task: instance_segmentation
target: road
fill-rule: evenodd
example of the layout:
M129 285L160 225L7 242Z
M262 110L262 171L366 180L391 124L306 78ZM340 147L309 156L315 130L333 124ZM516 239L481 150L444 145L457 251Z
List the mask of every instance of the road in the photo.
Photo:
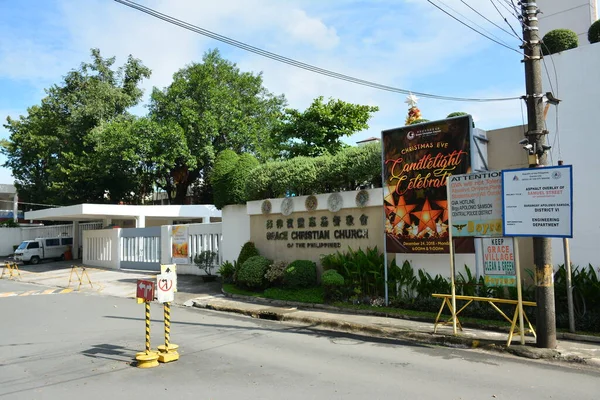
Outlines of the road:
M34 295L47 287L0 280L0 293L30 293L22 296L0 297L0 399L58 399L67 398L104 399L307 399L567 399L597 399L600 374L596 371L579 370L563 365L548 364L471 350L431 347L410 343L316 330L310 328L178 306L172 310L172 342L180 345L181 360L151 369L138 369L131 365L134 355L144 347L144 308L131 299L80 293ZM154 348L162 341L162 310L158 304L152 304L152 339Z

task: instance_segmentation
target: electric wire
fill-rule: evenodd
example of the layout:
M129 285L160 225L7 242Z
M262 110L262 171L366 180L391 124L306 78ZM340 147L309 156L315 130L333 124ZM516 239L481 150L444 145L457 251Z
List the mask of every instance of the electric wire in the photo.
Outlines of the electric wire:
M438 9L458 22L465 26L484 37L496 43L501 46L518 53L520 54L522 53L518 50L513 48L488 36L477 30L458 18L450 13L449 12L438 5L431 0L427 0L428 2Z
M512 26L504 15L499 9L494 1L495 0L490 0L491 3L494 7L497 12L504 21L507 24L514 34L516 36L523 42L522 38L518 35Z
M302 69L341 80L385 91L404 94L413 94L420 97L439 100L463 102L490 102L507 101L519 99L519 97L489 98L469 98L439 95L398 88L369 81L342 74L329 70L321 68L270 52L199 27L128 0L113 0L116 2L142 12L153 17L202 35L219 41L252 53Z
M522 41L522 39L513 29L513 33L510 32L500 26L488 18L470 5L464 0L461 0L461 2L474 12L494 26L506 33L512 36L514 36L518 39Z
M510 45L497 36L480 25L467 17L441 0L436 1L465 20L476 26L480 29L496 39L502 43L510 47ZM491 21L490 21L479 13L477 13L481 16L489 22L490 22L494 25L503 30L503 29L499 27ZM468 4L461 0L465 4L472 9Z

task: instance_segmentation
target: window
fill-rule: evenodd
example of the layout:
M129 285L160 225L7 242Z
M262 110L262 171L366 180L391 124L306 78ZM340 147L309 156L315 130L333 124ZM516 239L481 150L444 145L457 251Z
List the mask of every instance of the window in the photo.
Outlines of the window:
M61 244L64 245L72 245L73 243L73 238L62 238L61 240Z
M39 248L39 242L30 242L27 247L27 249L35 249Z
M47 247L54 246L59 246L60 244L60 239L56 238L57 239L46 239L45 244Z

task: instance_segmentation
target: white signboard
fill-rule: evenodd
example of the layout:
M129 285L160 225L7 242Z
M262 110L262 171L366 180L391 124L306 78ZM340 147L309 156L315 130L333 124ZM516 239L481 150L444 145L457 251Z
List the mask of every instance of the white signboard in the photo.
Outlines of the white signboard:
M542 167L538 168L502 171L503 205L504 212L503 225L505 236L572 237L572 166L557 166L555 167Z
M158 302L163 303L169 303L174 301L174 289L175 285L174 283L173 274L157 274L156 297Z
M450 207L453 237L469 236L478 237L489 237L502 236L502 194L501 171L489 171L485 172L457 175L452 175L449 179Z
M484 273L484 278L486 286L516 286L516 263L513 242L513 238L482 238L482 250Z
M177 273L176 264L160 264L161 274L172 274L173 279L174 283L174 291L177 292Z

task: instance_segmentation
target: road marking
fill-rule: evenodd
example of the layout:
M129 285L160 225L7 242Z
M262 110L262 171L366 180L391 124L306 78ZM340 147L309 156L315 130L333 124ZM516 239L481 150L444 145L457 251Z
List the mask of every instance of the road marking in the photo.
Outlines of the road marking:
M68 289L56 289L36 290L16 292L8 292L0 293L0 298L19 296L17 297L28 296L44 295L55 294L65 294L73 292L73 289L66 288Z

